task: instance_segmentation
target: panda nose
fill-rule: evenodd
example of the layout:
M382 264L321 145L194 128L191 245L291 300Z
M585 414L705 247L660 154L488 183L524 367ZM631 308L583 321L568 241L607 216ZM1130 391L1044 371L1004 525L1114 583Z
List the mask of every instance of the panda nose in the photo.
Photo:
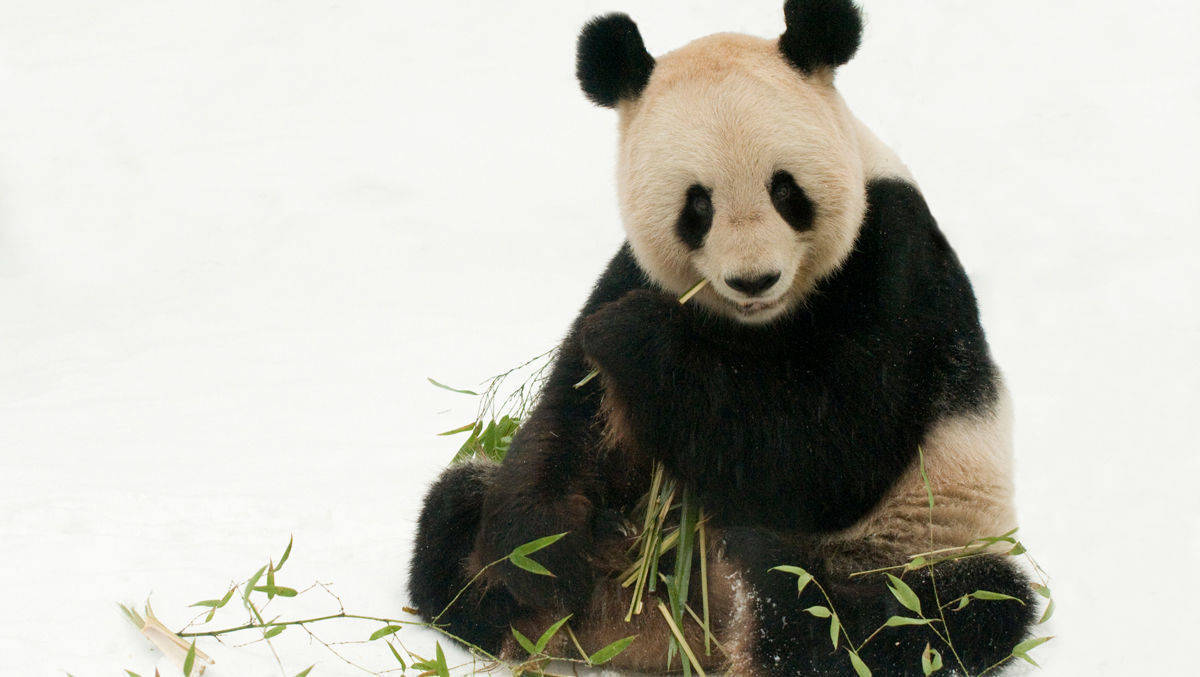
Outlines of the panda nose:
M771 272L771 273L755 276L742 276L725 278L725 281L728 286L749 296L758 296L774 285L780 278L780 272Z

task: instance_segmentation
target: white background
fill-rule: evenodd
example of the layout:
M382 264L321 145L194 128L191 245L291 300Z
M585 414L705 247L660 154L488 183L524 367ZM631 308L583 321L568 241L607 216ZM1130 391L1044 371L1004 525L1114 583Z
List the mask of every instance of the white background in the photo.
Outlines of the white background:
M169 626L182 625L190 602L216 595L297 539L281 584L333 581L351 610L394 616L406 600L405 571L419 499L456 445L433 434L470 420L470 400L429 387L426 376L466 386L554 345L622 237L613 189L614 115L586 103L573 80L574 36L586 17L615 8L631 12L655 54L722 29L776 36L782 29L780 2L208 2L6 3L0 9L0 626L0 674L150 675L159 656L116 612L115 603L151 600ZM976 285L994 351L1017 402L1018 499L1025 543L1050 573L1058 601L1054 641L1036 652L1049 675L1179 674L1194 651L1200 536L1196 438L1198 309L1200 54L1195 37L1200 11L1194 2L868 1L864 48L838 79L850 106L907 160ZM319 660L313 675L358 675L293 630L278 639L290 675ZM219 677L281 674L263 646L230 650L209 643ZM428 654L433 635L406 629L406 646ZM349 646L368 666L388 667L389 655ZM328 608L312 595L297 608ZM361 640L374 626L344 631Z

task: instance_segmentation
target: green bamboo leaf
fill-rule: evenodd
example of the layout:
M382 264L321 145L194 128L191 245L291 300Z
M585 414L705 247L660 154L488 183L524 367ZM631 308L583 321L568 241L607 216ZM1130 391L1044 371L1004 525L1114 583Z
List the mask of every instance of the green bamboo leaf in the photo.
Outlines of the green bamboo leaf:
M548 643L561 628L572 616L568 615L555 623L547 629L537 641L535 645L536 650L535 654L543 652Z
M407 670L407 666L406 663L399 653L391 643L387 641L387 645L391 652L398 662L400 664L402 672Z
M1039 625L1044 623L1050 619L1053 614L1055 607L1054 599L1050 599L1041 618L1037 623Z
M376 631L369 637L368 641L375 641L383 637L394 634L403 628L399 625L390 624Z
M290 535L288 544L277 565L273 566L276 572L280 571L288 560L292 551L294 535Z
M273 562L269 562L267 573L267 585L265 586L268 597L268 599L273 599L276 593L275 578L274 574L275 572Z
M538 652L534 644L514 627L510 626L510 629L512 634L522 648L525 649L530 656L536 655Z
M439 677L449 677L449 671L444 654L439 642L435 644L436 652L436 659L435 668L436 672Z
M569 531L544 537L528 542L513 549L511 554L528 555L543 549L553 544L565 536Z
M1033 638L1023 641L1015 646L1012 652L1015 654L1019 652L1024 653L1029 651L1054 638L1051 636L1044 636L1046 637Z
M244 590L243 597L244 600L248 600L251 593L254 589L260 579L267 569L267 565L264 565L248 580Z
M1027 551L1025 547L1022 543L1018 541L1008 552L1007 554L1011 556L1015 556L1023 554Z
M905 571L914 571L928 564L926 558L922 556L918 556L905 565Z
M183 675L186 677L190 677L194 665L196 654L196 649L195 642L194 639L185 657L182 669Z
M636 636L630 636L616 641L601 649L588 657L587 662L591 665L595 666L604 664L611 660L625 651L636 638Z
M922 655L922 667L924 675L927 677L933 673L943 669L943 660L941 654L927 643Z
M454 388L439 382L427 376L427 380L433 385L439 388L461 394L475 396L479 396L479 393L471 390Z
M1024 601L1009 595L983 590L978 590L969 595L975 598L982 600L1009 600L1016 601L1021 604L1025 605Z
M141 677L139 674L134 672L130 670L125 670L126 673L128 677Z
M801 567L787 565L772 567L771 571L779 571L792 574L797 576L797 595L801 594L808 584L813 580L813 576Z
M920 614L921 608L919 599L910 587L900 579L891 574L886 574L891 583L888 587L900 603L910 610Z
M830 632L830 638L834 649L838 648L840 633L840 622L839 617L835 614L831 615Z
M918 445L919 463L919 469L927 495L928 504L931 510L935 507L934 497L931 489L931 485L928 476L926 472L923 452L922 448Z
M233 585L227 592L220 601L219 607L224 607L231 599L233 595L236 590L236 585Z
M955 611L960 611L968 605L970 601L970 595L965 595L961 598L960 598L958 606L955 609Z
M554 577L554 574L537 562L521 555L514 554L510 554L508 560L517 567L535 574Z
M264 632L264 639L270 639L277 636L283 632L287 627L283 625L277 625L272 627Z
M859 656L854 651L849 651L850 660L853 668L858 676L859 677L871 677L871 672Z
M289 598L296 597L298 593L295 589L287 587L267 585L268 586L257 586L252 589L255 591L267 593L269 598L272 598L277 595L281 597Z
M473 430L477 424L476 422L472 422L460 427L437 434L439 436L450 436Z
M824 606L813 606L805 609L805 611L813 616L821 618L827 618L832 615L831 610Z
M296 677L307 677L312 670L316 665L311 665L301 672L294 676Z
M929 625L932 621L929 619L923 619L898 616L892 616L886 620L885 625L889 627L909 626L920 625Z
M1051 593L1050 589L1046 586L1041 584L1034 584L1032 587L1036 593L1043 597L1047 599L1051 599Z
M215 600L203 600L189 605L189 607L203 607L220 608L223 604L222 600Z

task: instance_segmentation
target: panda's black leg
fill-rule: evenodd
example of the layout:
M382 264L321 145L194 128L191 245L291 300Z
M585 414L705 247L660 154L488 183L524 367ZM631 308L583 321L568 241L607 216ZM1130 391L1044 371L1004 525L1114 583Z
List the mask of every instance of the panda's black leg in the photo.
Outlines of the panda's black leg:
M501 585L485 589L481 581L474 584L451 605L451 601L467 584L470 577L467 566L479 526L484 495L493 480L497 466L479 461L454 466L444 471L428 492L419 518L409 575L409 590L411 599L424 619L446 625L449 632L494 654L499 651L510 622L517 614L517 604Z
M849 573L872 565L846 568L846 552L831 553L810 542L756 529L738 529L725 532L722 556L734 564L750 590L751 617L755 626L743 660L759 675L855 675L847 649L847 635L857 648L871 636L859 654L874 675L922 675L921 654L927 643L941 652L947 671L962 671L959 662L973 675L1002 660L1027 633L1037 609L1027 580L1011 559L990 555L939 564L931 573L927 567L902 577L918 596L924 616L933 619L938 632L945 636L934 594L934 582L941 605L980 589L1017 597L1020 601L973 600L961 611L944 610L953 652L926 626L885 627L872 636L890 616L916 617L887 589L887 579L880 575L850 578ZM799 566L812 574L830 599L812 582L798 595L795 575L770 570L779 565ZM811 615L806 608L832 606L844 630L835 649L830 636L830 619Z

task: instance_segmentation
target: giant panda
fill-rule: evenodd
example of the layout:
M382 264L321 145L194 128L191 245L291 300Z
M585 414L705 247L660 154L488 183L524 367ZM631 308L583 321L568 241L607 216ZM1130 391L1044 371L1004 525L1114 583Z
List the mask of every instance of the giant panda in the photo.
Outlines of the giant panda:
M863 28L859 10L850 0L787 0L784 9L786 29L777 40L725 33L704 37L655 59L647 51L635 23L623 13L597 17L584 27L578 41L577 78L590 101L615 110L619 118L618 194L627 240L609 263L560 346L549 379L501 465L475 462L450 467L430 489L419 518L409 591L420 612L460 638L509 659L522 656L509 627L535 637L564 615L588 653L628 635L638 639L611 664L620 670L662 672L667 666L668 627L658 614L644 612L625 623L630 592L612 579L627 564L628 526L657 461L697 494L709 520L709 589L714 633L726 652L699 657L705 667L739 675L853 674L846 653L831 646L828 626L803 610L825 602L812 584L798 595L795 577L771 569L779 565L801 566L823 583L851 636L860 641L891 615L908 615L878 575L850 578L851 572L901 564L913 553L956 546L1014 529L1009 395L988 350L970 283L904 163L851 113L834 85L835 70L856 53ZM876 674L921 674L921 654L927 643L943 652L948 670L963 665L973 674L1001 660L1028 632L1036 611L1028 576L1008 557L986 554L904 574L925 609L982 588L1017 599L973 604L945 616L958 659L925 627L886 628L861 653ZM507 563L491 567L440 618L438 614L480 570L522 544L563 531L569 535L535 556L555 577L537 576ZM700 279L710 283L685 306L676 298ZM935 502L931 513L918 462L920 448ZM557 636L548 651L573 656L568 640ZM703 644L695 623L684 623L691 646ZM600 378L574 387L595 366Z

